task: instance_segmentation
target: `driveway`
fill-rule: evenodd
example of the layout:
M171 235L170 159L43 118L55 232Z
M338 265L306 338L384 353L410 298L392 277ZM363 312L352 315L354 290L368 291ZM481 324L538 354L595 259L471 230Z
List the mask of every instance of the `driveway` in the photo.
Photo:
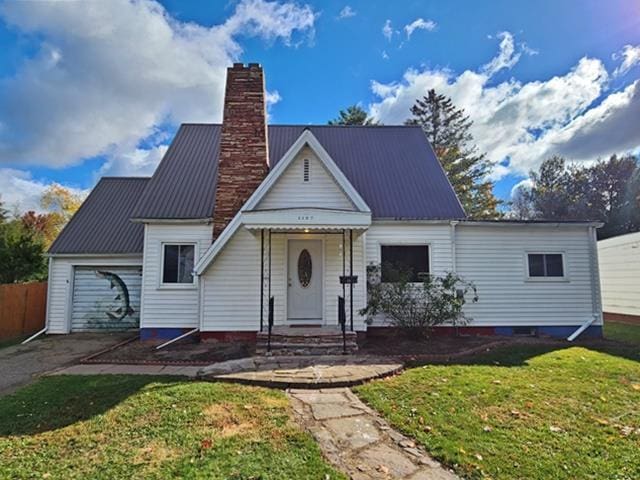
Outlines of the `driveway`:
M0 396L11 393L20 387L31 382L44 373L72 364L87 356L107 348L133 336L131 332L125 333L77 333L66 335L53 335L37 339L25 345L17 345L0 349Z

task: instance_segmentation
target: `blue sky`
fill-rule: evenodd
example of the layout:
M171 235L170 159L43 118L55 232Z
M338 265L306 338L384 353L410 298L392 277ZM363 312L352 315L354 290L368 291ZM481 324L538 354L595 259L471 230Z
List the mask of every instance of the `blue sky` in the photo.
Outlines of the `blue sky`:
M637 152L640 145L640 3L635 0L600 1L474 2L277 1L255 0L211 2L167 0L159 2L114 0L87 4L43 2L0 2L0 192L4 201L21 209L35 208L40 191L53 181L82 190L91 188L100 175L150 175L180 122L220 120L224 68L233 61L258 62L264 65L271 101L269 112L272 123L325 123L346 106L356 102L385 124L402 123L414 99L432 87L450 96L472 116L477 144L497 165L493 175L498 196L508 199L512 188L546 157L557 153L577 162L589 162L612 153Z

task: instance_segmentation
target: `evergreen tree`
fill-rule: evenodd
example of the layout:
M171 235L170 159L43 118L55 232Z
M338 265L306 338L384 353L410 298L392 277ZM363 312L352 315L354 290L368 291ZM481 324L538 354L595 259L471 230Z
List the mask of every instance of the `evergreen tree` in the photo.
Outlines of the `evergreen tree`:
M46 279L47 273L47 267L42 239L33 232L26 228L19 218L0 224L0 283L10 283L36 281Z
M420 125L424 131L447 175L464 209L469 217L478 219L497 218L500 214L497 209L500 202L493 194L493 183L485 179L494 165L486 159L485 155L478 152L470 132L472 122L462 109L456 108L451 99L435 92L432 88L422 99L418 99L411 109L412 117L405 124Z
M0 224L4 222L7 218L8 216L8 212L4 207L4 203L1 199L1 196L0 198Z
M329 125L378 125L378 123L368 116L366 111L356 104L350 106L345 110L340 110L338 117L328 122Z

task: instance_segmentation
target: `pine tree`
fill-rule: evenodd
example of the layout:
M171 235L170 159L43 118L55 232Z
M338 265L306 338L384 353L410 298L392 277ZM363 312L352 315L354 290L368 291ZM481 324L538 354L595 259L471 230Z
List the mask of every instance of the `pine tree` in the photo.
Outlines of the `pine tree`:
M367 112L358 105L355 104L350 106L345 110L340 110L338 117L328 122L329 125L379 125L372 118L368 117Z
M0 196L0 223L3 223L8 217L8 212L4 207L4 203Z
M470 130L472 122L462 109L456 108L451 99L435 92L432 88L422 99L418 99L411 109L412 118L406 121L406 124L421 126L433 148L449 179L468 217L478 219L496 218L500 216L497 207L501 202L493 195L493 183L485 179L494 165L483 154L479 154L473 140Z

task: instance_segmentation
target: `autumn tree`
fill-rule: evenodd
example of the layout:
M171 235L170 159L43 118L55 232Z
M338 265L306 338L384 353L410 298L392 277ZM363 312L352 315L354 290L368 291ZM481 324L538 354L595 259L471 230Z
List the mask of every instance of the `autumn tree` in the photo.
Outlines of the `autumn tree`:
M432 88L422 99L418 99L411 109L412 118L407 120L406 124L421 126L433 148L449 179L463 207L470 218L485 219L499 217L498 207L501 202L493 195L493 183L486 178L494 166L476 147L470 130L473 123L462 109L457 108L449 97L436 93Z
M48 212L47 222L51 224L46 228L51 229L52 240L56 237L80 206L83 200L81 196L73 193L68 189L58 184L54 183L43 192L41 199L41 207Z
M346 110L340 110L338 117L328 122L329 125L378 125L378 123L368 116L366 111L356 104L346 107Z
M48 249L55 239L59 231L58 229L59 219L57 215L50 213L44 213L40 214L33 211L28 211L22 215L21 220L25 228L31 231L36 235L40 236L43 240L45 249Z

